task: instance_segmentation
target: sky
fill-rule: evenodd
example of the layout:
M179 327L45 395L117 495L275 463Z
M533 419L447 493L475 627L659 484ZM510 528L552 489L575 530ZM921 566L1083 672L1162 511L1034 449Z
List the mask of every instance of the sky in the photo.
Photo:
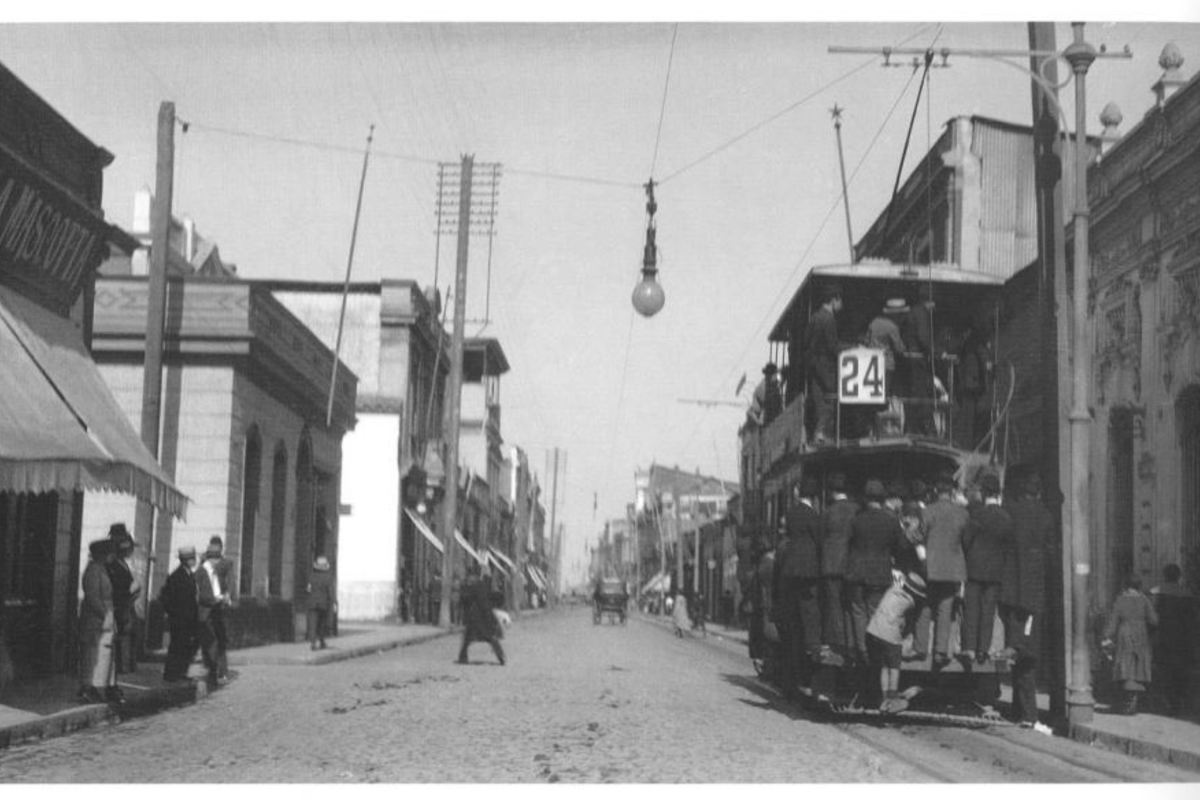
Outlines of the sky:
M454 271L454 237L434 237L437 164L472 154L477 162L502 164L494 240L473 237L470 245L467 335L497 336L512 368L501 385L502 436L525 450L549 497L548 453L560 449L557 519L565 523L564 568L580 569L606 517L621 517L634 495L634 471L655 462L737 481L737 432L745 406L700 406L680 398L745 403L768 357L767 332L812 265L847 261L848 252L831 107L840 105L852 228L857 239L883 210L892 189L919 82L910 67L883 68L880 56L829 54L829 46L1026 49L1026 23L894 19L890 22L715 21L717 17L627 23L541 22L537 12L513 15L528 22L384 22L356 14L351 3L343 23L143 23L135 13L118 22L0 23L0 60L86 135L116 156L105 172L104 207L110 222L129 227L135 190L154 185L156 120L160 101L171 100L188 131L176 131L174 204L244 277L343 280L368 129L375 125L353 266L353 279L407 278L449 289ZM1169 40L1180 46L1187 78L1200 62L1200 12L1181 5L1156 20L1088 23L1087 40L1115 52L1129 44L1132 59L1099 59L1087 77L1089 133L1099 132L1099 110L1113 100L1131 128L1150 106L1160 51ZM955 115L975 114L1028 125L1031 105L1028 78L996 60L961 56L934 72L915 118L906 174ZM660 278L667 304L653 319L635 315L629 297L640 276L646 219L643 183L655 179ZM1058 23L1058 48L1071 42L1070 25ZM631 20L647 16L643 6L620 6ZM1071 86L1062 96L1072 121Z

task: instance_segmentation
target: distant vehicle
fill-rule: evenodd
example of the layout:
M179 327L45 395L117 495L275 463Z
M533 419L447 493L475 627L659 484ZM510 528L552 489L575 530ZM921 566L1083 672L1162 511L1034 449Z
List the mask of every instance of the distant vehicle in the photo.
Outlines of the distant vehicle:
M610 622L625 624L627 620L627 608L629 597L627 587L622 580L615 578L604 578L598 582L593 594L593 623L599 625L607 614Z

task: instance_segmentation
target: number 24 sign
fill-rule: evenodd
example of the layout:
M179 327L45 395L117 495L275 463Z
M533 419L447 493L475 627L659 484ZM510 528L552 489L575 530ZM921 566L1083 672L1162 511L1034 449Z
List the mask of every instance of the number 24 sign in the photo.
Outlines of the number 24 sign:
M842 351L839 355L839 402L843 404L881 404L887 401L887 393L885 361L885 353L883 349L863 348L854 348Z

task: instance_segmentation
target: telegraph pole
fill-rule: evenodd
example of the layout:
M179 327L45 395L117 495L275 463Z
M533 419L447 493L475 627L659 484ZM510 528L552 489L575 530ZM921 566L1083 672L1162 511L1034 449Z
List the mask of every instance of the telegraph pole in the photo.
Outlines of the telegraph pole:
M844 110L835 103L834 107L830 110L834 123L838 154L847 232L850 263L855 263L854 245L852 233L851 220L848 196L848 187L845 173L841 129L841 115Z
M447 393L444 430L445 448L445 491L442 506L442 531L445 549L438 626L445 628L450 626L451 586L458 553L455 535L458 499L458 466L465 318L473 156L463 155L460 180L456 276L454 301L455 307L449 365L450 386Z
M155 460L159 459L160 442L163 348L166 306L167 272L170 222L172 213L175 111L174 102L165 101L160 104L157 127L156 182L151 214L151 248L149 266L142 402L140 431L142 441ZM155 510L149 503L138 499L135 509L134 531L135 541L146 543L146 564L141 603L148 612L158 546L155 533L157 523Z

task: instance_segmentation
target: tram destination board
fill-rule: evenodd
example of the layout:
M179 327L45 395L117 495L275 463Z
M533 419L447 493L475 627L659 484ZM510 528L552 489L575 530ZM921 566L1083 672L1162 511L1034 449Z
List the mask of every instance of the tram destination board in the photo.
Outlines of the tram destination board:
M861 404L878 405L887 402L886 368L885 353L882 349L860 347L844 350L839 354L838 399L841 404Z

